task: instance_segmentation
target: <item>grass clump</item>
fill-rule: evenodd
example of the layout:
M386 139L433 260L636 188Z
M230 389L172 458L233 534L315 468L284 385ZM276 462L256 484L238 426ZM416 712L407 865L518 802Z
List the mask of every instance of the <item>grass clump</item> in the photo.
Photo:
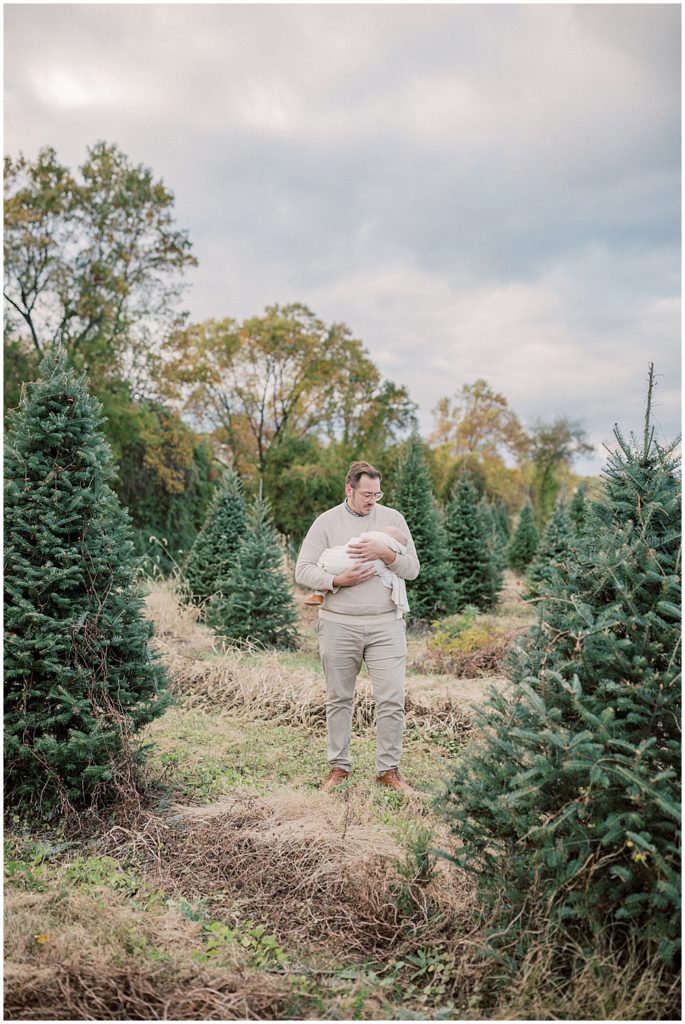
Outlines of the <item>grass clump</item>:
M476 606L467 605L460 614L447 617L432 623L432 629L426 641L426 653L420 666L423 670L452 675L458 678L492 675L501 671L506 653L514 637L522 632L521 627L504 631L496 616L480 613Z

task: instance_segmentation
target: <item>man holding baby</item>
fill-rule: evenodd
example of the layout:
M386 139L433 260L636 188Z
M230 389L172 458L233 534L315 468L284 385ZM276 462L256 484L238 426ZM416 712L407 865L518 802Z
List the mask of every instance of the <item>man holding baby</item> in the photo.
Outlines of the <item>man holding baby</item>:
M417 578L420 566L409 529L400 512L379 504L381 473L367 462L357 461L350 466L345 481L345 501L321 514L312 525L302 545L295 572L297 583L324 594L317 625L320 652L326 678L329 775L321 787L328 791L346 780L351 772L350 745L354 688L363 659L371 678L377 710L377 782L399 792L414 792L399 773L404 725L404 682L406 663L406 626L403 613L407 606L403 581ZM347 565L337 572L330 568Z

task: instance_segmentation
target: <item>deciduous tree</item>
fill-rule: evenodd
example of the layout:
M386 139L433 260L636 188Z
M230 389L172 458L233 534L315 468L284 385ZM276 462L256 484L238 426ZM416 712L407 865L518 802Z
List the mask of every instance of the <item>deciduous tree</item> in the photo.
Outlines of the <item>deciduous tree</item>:
M560 417L548 423L538 420L530 432L532 471L532 500L537 516L537 526L543 528L549 518L559 493L563 474L567 475L574 460L579 456L593 452L592 445L585 440L587 434L578 421L573 421L566 417Z
M86 159L75 175L59 162L55 149L45 146L34 162L22 157L5 160L5 204L4 293L12 335L22 338L39 353L55 340L63 344L75 366L88 372L93 390L98 394L113 380L128 379L134 397L149 396L157 344L178 317L176 311L182 271L196 263L186 233L174 227L174 196L144 165L135 165L114 145L100 142L89 148Z
M405 389L384 381L363 347L344 324L326 325L302 304L268 307L263 316L251 317L240 323L229 318L190 326L174 333L168 342L165 368L169 395L183 402L183 406L231 447L240 475L265 474L269 457L286 438L326 437L354 450L386 444L412 422L414 407Z

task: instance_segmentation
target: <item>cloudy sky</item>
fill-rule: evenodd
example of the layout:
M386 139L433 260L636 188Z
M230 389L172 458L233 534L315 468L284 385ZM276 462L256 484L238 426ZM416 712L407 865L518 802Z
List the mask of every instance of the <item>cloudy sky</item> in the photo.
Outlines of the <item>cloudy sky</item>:
M640 429L647 364L652 359L660 376L656 418L668 440L680 429L680 9L677 4L211 5L5 4L5 153L33 156L47 143L74 169L96 139L115 142L135 161L150 165L176 195L177 225L188 230L200 266L189 274L185 304L194 319L253 315L272 303L303 302L325 321L343 320L364 343L386 377L408 387L427 435L436 401L482 376L504 394L524 423L566 415L581 419L598 453L577 468L598 471L616 419L625 430Z

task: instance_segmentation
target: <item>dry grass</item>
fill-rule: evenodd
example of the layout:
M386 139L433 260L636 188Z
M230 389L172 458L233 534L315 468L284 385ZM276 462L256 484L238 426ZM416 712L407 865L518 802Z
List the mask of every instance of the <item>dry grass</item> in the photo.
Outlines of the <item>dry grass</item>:
M79 854L60 854L33 878L16 876L6 889L6 1020L70 1020L399 1019L411 1014L420 1019L663 1019L673 1015L678 993L636 956L621 960L602 951L600 939L592 959L579 955L570 974L564 936L541 933L506 991L496 988L502 968L482 955L487 922L475 929L472 912L476 896L473 881L444 860L434 861L431 848L449 849L456 841L421 794L406 802L371 785L349 783L331 795L289 784L273 789L272 759L286 756L278 746L282 732L295 760L305 761L311 728L321 732L325 720L323 678L309 662L218 646L211 632L199 624L197 610L180 605L168 585L155 584L146 601L157 628L157 641L181 704L155 723L155 737L167 740L160 763L178 775L181 754L189 753L187 803L152 812L138 800L113 809L79 836ZM471 727L467 707L483 699L484 681L413 677L409 678L408 721L422 724L426 758L439 758L429 734L433 728L460 738ZM287 963L262 962L239 942L227 943L217 961L207 957L207 935L212 922L243 930L253 921L264 925L287 953ZM230 774L236 749L249 749L253 732L265 762L271 792L267 796L241 789ZM192 772L203 762L215 761L232 787L227 797L198 807L203 792ZM375 709L366 679L360 681L355 726L365 734ZM71 868L89 849L107 866L101 885L83 870L80 883ZM511 622L529 614L510 581ZM372 756L371 733L358 743ZM433 964L432 973L418 969L423 956ZM430 988L439 972L445 983L439 992ZM251 736L239 747L241 732Z
M182 653L190 660L208 656L217 650L217 641L212 630L200 622L201 612L199 608L180 601L171 583L165 581L149 582L145 600L146 614L155 623L156 644L163 655L170 650Z
M74 964L43 967L10 964L5 973L5 1020L252 1020L279 1019L293 996L287 979L260 973L248 977L245 973L185 965L178 967L163 965L99 965Z
M8 891L5 903L5 955L14 965L67 966L73 963L83 966L100 967L136 950L145 957L160 949L173 956L188 956L199 944L199 925L182 917L177 909L163 907L143 915L132 908L128 898L105 887L88 892L56 882L44 892Z
M198 622L198 610L183 605L168 584L155 584L146 598L147 612L156 625L156 643L169 673L174 691L188 708L310 728L325 728L325 684L321 671L284 664L282 655L275 651L267 652L227 644ZM434 697L438 688L421 679L414 695L414 681L409 679L406 701L407 724L414 722L433 729L438 727L456 736L467 734L470 727L470 716L461 698L440 687L441 699ZM368 677L363 677L357 686L353 723L356 730L372 727L375 721L375 703Z
M387 825L378 824L371 793L349 790L334 795L285 789L264 798L246 794L199 807L175 806L164 820L142 822L139 830L112 829L100 848L127 861L137 858L153 885L191 901L208 900L218 918L233 915L266 922L288 946L313 941L318 947L364 954L420 943L429 924L432 936L465 914L473 896L471 883L453 877L449 886L443 885L447 866L442 862L425 878L418 864L406 861L406 848ZM414 811L435 834L426 803L417 796Z
M618 954L604 948L600 937L591 956L569 943L563 934L543 935L532 946L520 966L516 980L489 1012L492 1020L528 1019L533 1020L680 1020L681 995L679 981L668 978L668 973L653 955L649 962L635 948ZM565 964L563 970L557 966L561 961Z

